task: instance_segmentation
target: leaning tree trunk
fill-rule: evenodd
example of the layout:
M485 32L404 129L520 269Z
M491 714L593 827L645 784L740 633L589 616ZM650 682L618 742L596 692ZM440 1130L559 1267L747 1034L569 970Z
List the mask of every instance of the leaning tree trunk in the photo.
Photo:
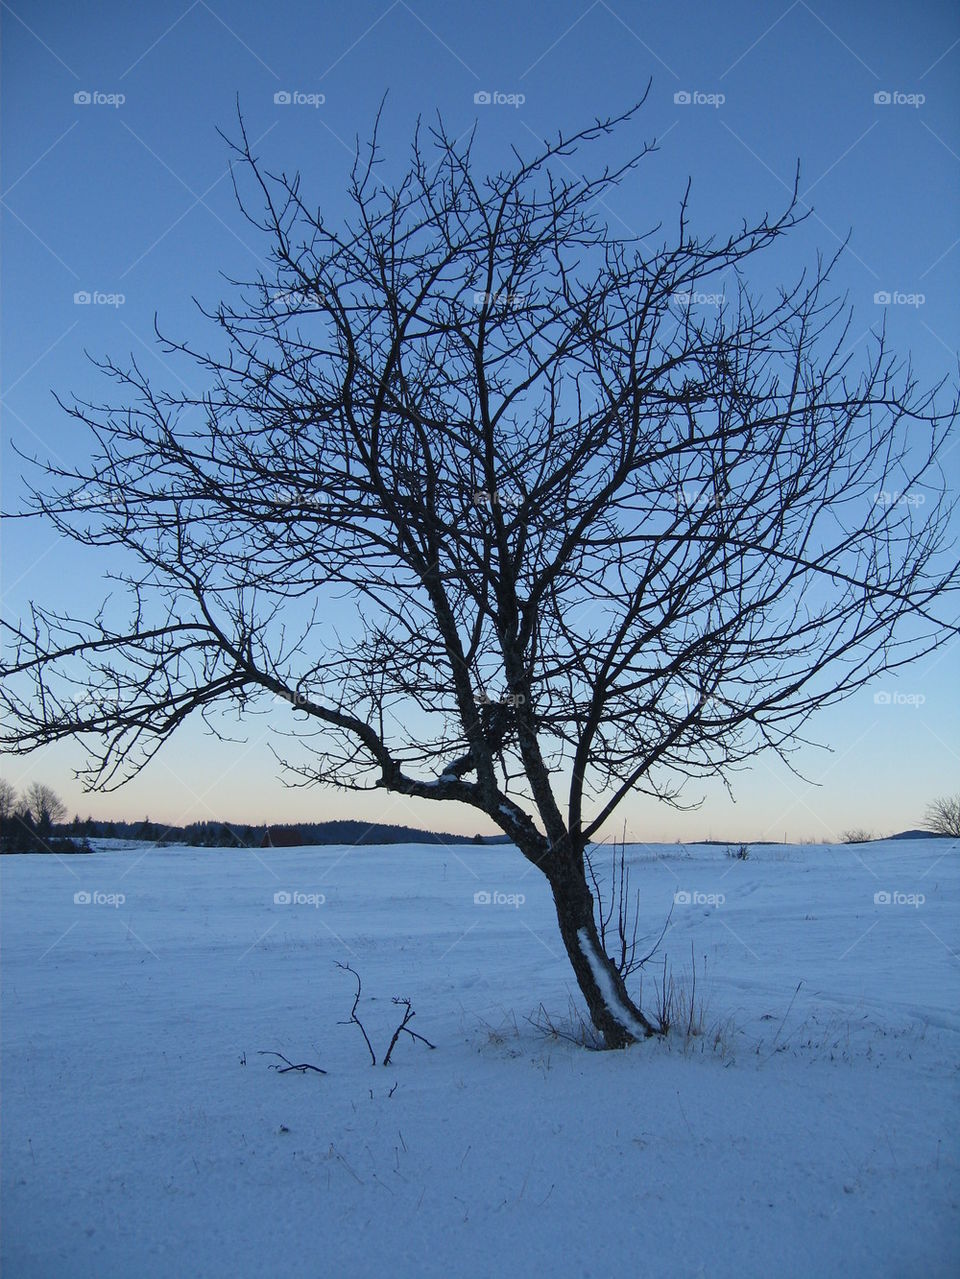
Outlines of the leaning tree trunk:
M655 1029L631 1000L620 972L602 948L595 920L594 902L582 866L571 850L564 855L554 848L556 858L546 875L551 885L561 936L594 1025L608 1048L621 1048L656 1033Z

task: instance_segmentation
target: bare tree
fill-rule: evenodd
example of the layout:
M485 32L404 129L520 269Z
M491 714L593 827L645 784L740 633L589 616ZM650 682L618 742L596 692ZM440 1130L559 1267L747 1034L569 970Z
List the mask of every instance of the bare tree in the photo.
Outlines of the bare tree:
M24 795L24 803L38 833L44 836L48 835L54 825L64 821L67 814L67 807L60 798L48 785L38 782L33 782L27 788Z
M13 785L6 779L0 777L0 827L5 828L7 823L13 818L18 806L17 794Z
M5 778L0 778L0 851L7 851L13 842L13 836L19 803L16 790L12 784Z
M685 782L728 773L763 748L788 756L813 712L936 646L956 625L949 611L960 576L947 539L950 510L937 460L956 415L889 355L880 332L855 368L844 307L827 295L828 263L765 300L747 290L746 267L799 221L796 201L719 241L693 235L685 193L671 237L615 238L599 217L607 196L650 150L644 146L618 167L578 177L573 154L633 117L635 106L479 180L466 142L418 129L408 170L395 186L384 182L376 139L358 155L349 185L350 217L333 226L303 192L299 176L271 175L252 152L241 120L236 168L252 186L240 207L270 242L270 267L211 312L221 347L211 353L160 335L167 355L189 359L205 390L157 392L136 363L100 365L119 388L114 405L63 404L92 434L92 462L73 471L42 463L29 508L75 542L127 551L129 608L81 620L40 606L9 628L6 744L19 752L81 733L91 753L87 785L109 790L138 770L191 713L282 698L294 709L284 762L302 784L326 783L470 805L496 823L549 881L565 948L594 1023L609 1047L655 1032L601 943L583 853L626 796L638 790L679 806ZM714 313L696 305L695 294L714 283L727 299ZM889 496L923 491L923 506Z
M960 839L960 794L953 796L941 797L935 800L928 806L924 821L924 828L937 834Z

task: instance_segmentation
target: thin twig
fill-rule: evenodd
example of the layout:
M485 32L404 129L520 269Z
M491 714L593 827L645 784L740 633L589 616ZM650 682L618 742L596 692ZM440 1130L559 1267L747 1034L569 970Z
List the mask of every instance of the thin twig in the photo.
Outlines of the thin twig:
M403 1006L405 1010L402 1021L395 1031L383 1061L384 1067L389 1064L393 1050L402 1032L407 1033L410 1037L423 1043L432 1050L437 1047L423 1036L409 1029L408 1024L416 1014L412 1009L410 999L395 996L392 1001L395 1005Z
M780 1033L792 1008L803 982L802 978L798 983L787 1009L774 1037L772 1042L770 1055L772 1055L774 1050Z
M273 1055L278 1057L286 1064L282 1066L272 1063L268 1063L268 1068L273 1069L280 1073L287 1073L294 1070L303 1073L310 1071L325 1075L329 1072L317 1066L309 1063L293 1064L282 1054L273 1050L258 1050L258 1055Z
M361 993L362 986L359 974L349 964L337 961L338 967L353 974L357 983L357 989L350 1017L347 1021L338 1023L344 1025L352 1023L356 1024L360 1029L370 1053L372 1064L377 1065L376 1057L366 1030L357 1015L357 1009Z

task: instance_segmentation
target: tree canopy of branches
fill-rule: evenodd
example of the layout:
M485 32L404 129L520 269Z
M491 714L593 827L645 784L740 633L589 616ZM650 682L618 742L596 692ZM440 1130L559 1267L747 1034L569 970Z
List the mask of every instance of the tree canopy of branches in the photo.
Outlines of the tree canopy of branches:
M60 840L51 841L54 826L63 823L67 814L66 806L49 785L35 781L29 784L22 796L18 796L15 788L6 778L0 778L0 851L22 853L54 851L59 845L61 849L73 848L68 842Z
M17 797L15 788L6 778L0 778L0 826L4 826L15 814L17 807Z
M167 355L189 359L204 391L156 390L137 363L100 365L118 388L109 404L62 404L92 435L91 463L73 470L41 462L29 508L74 541L127 553L129 605L80 619L37 604L27 619L6 623L12 651L6 666L7 745L20 752L79 733L91 752L88 784L109 789L141 767L191 713L283 698L303 741L285 761L299 780L467 804L495 822L550 882L563 941L594 1023L609 1046L624 1046L654 1029L601 946L583 853L625 797L638 790L678 805L689 779L723 776L763 748L788 755L815 710L935 647L956 624L949 610L959 580L939 459L956 413L886 350L882 332L854 367L845 307L828 292L828 262L764 298L746 284L746 268L801 220L796 199L719 239L694 235L684 194L673 231L617 239L599 216L603 203L652 148L634 149L621 165L579 177L571 159L634 118L635 106L479 178L471 138L455 143L441 125L417 131L404 176L387 182L376 137L356 154L346 218L331 225L294 177L271 173L252 151L241 119L234 147L240 207L270 245L269 267L210 312L221 346L216 352L161 336ZM722 281L725 303L714 311L696 305L696 292ZM924 505L883 500L891 492L923 491Z
M24 806L39 832L43 835L49 834L53 826L64 821L67 814L66 806L50 786L39 782L31 782L24 793Z
M924 823L926 829L937 834L960 839L960 794L942 797L933 801L927 808Z

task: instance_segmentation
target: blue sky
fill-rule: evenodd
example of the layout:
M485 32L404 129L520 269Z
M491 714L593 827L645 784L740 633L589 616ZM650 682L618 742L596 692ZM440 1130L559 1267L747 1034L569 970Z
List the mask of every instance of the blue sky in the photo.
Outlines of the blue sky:
M10 447L66 459L82 456L86 442L54 404L50 390L98 398L106 394L83 354L134 355L164 385L190 375L171 365L152 340L153 317L177 337L203 335L192 297L212 306L226 290L223 276L249 276L260 264L265 246L236 210L220 128L235 132L237 96L258 151L272 169L302 170L310 194L331 215L339 210L355 137L368 135L380 99L388 92L382 138L388 158L402 164L416 119L440 112L455 137L478 124L477 159L492 166L508 163L511 145L529 153L539 139L623 110L654 80L648 104L630 130L608 146L611 157L654 137L660 148L607 203L611 229L638 232L674 216L688 175L693 178L692 219L699 234L724 233L742 219L782 208L799 159L803 200L814 212L758 285L769 286L853 234L834 279L856 310L851 346L885 318L892 346L911 353L923 381L956 374L960 286L960 11L950 3L810 5L805 3L658 4L578 0L452 5L430 0L333 3L64 3L0 3L3 30L3 509L17 505L23 467ZM945 649L894 679L886 679L815 721L814 735L832 751L804 751L797 760L811 782L801 782L776 761L762 759L734 780L735 805L718 783L698 813L678 814L642 799L621 813L631 838L831 838L852 825L888 831L918 824L928 798L960 788L959 649ZM3 763L11 781L46 780L81 814L177 821L226 816L248 821L351 815L474 831L475 815L394 798L285 790L265 744L267 721L257 719L242 745L224 745L189 727L125 791L87 798L70 776L80 750L70 745ZM7 525L3 550L4 612L16 615L31 598L88 606L105 594L104 562L32 525ZM947 460L952 485L960 478L960 447ZM506 99L477 104L480 91Z

